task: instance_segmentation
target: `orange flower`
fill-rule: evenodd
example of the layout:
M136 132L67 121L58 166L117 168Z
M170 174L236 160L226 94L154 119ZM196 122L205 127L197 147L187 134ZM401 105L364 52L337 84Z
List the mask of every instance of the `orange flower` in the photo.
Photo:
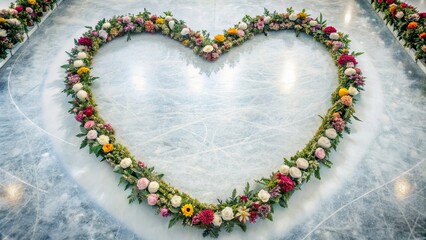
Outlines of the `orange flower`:
M228 34L232 34L230 35L235 34L233 35L237 34L238 30L235 28L230 28L229 30L228 28L228 32L227 30Z
M8 21L4 18L0 18L0 23L4 23Z
M220 34L219 34L214 37L214 41L219 42L224 42L225 38L224 35Z
M415 22L410 22L408 25L408 29L413 29L417 28L417 23Z
M102 150L106 153L111 152L114 148L113 144L111 144L107 143L109 144L104 144L102 148Z
M352 104L352 97L351 97L348 95L341 97L341 101L343 105L347 106L351 106Z
M421 39L426 39L426 32L424 32L420 34L419 37Z
M396 9L396 5L395 7L394 5L390 7L390 12L393 14L391 15L395 15Z
M335 118L340 118L341 116L339 112L336 112L331 115Z

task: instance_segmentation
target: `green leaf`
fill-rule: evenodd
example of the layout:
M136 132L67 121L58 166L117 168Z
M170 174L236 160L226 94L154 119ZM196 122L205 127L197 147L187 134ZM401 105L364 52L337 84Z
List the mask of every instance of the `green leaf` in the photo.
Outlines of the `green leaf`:
M271 221L273 221L273 217L271 213L269 213L266 218Z
M174 225L176 224L179 219L178 215L174 215L169 222L168 227L169 228L170 228Z
M288 206L287 202L283 199L280 199L279 204L282 208L287 208Z
M243 232L246 232L247 228L247 225L243 223L239 222L237 225L241 228Z
M86 139L84 140L83 140L80 146L80 150L81 149L87 146L88 142L88 140Z

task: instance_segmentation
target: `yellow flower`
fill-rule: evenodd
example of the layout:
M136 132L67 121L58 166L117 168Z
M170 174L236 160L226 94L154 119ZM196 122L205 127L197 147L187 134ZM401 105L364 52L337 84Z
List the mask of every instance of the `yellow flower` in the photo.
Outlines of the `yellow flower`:
M164 24L165 22L166 21L162 18L158 18L156 21L156 24Z
M0 23L4 23L7 22L5 18L0 18Z
M297 14L297 17L300 19L305 20L306 19L308 15L304 12L301 12Z
M185 217L191 217L193 215L194 211L192 204L187 204L185 205L181 208L181 210L182 212Z
M348 89L344 88L341 88L338 93L340 97L341 97L345 96L349 94Z
M81 75L85 73L87 73L91 70L89 68L85 67L80 67L82 68L78 69L77 74Z
M186 39L187 40L182 41L183 45L187 46L188 44L189 46L190 41Z
M219 42L224 42L225 38L225 36L221 34L219 34L214 37L214 41Z
M102 148L102 150L106 153L111 152L114 148L113 144L111 144L107 143L109 144L104 144Z
M117 36L119 32L118 29L114 28L113 27L110 31L110 34L115 37L116 36Z
M31 5L35 5L36 4L36 0L28 0L28 3Z
M230 29L229 28L227 32L229 33L227 34L237 34L238 30L235 28L231 28Z

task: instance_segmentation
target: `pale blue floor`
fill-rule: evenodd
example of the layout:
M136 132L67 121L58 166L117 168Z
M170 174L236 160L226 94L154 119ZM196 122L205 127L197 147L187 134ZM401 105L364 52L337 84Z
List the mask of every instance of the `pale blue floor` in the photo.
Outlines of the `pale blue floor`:
M66 62L66 51L72 47L72 43L84 30L84 26L93 25L100 19L118 14L142 11L145 7L155 13L171 10L175 17L186 21L191 28L198 30L206 29L214 35L238 22L245 14L263 14L263 7L281 12L291 5L297 10L304 8L315 17L321 12L328 23L351 36L351 50L366 52L358 60L367 80L366 91L361 94L356 115L364 121L352 124L352 134L346 136L330 159L335 163L332 169L322 169L322 181L313 180L293 196L288 209L276 209L273 222L261 222L248 228L248 232L221 233L221 239L426 239L426 202L425 198L426 156L426 76L417 66L370 7L369 1L257 1L199 1L195 0L175 1L94 0L76 1L66 0L21 49L0 71L0 149L4 150L0 158L0 239L200 239L201 230L177 226L169 230L167 221L158 216L148 206L135 204L129 205L122 187L117 187L118 179L106 163L101 163L85 149L79 151L78 125L68 112L68 98L61 93L63 74L59 67ZM283 156L291 156L311 138L329 104L329 96L336 83L336 69L324 48L306 36L295 37L292 32L280 32L258 37L224 55L215 63L206 62L181 45L157 35L136 35L129 43L120 38L104 47L94 60L93 73L100 78L93 87L103 117L112 123L121 142L125 143L136 156L165 174L165 179L186 192L209 203L229 196L234 187L241 191L245 184L277 170ZM426 3L422 1L408 1L424 10Z

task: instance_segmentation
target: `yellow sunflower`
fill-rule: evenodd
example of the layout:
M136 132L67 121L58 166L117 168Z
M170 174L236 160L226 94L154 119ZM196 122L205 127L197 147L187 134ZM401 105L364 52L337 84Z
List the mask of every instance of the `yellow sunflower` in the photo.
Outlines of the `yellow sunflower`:
M192 204L185 204L181 209L182 212L185 217L191 217L193 215L194 211Z

